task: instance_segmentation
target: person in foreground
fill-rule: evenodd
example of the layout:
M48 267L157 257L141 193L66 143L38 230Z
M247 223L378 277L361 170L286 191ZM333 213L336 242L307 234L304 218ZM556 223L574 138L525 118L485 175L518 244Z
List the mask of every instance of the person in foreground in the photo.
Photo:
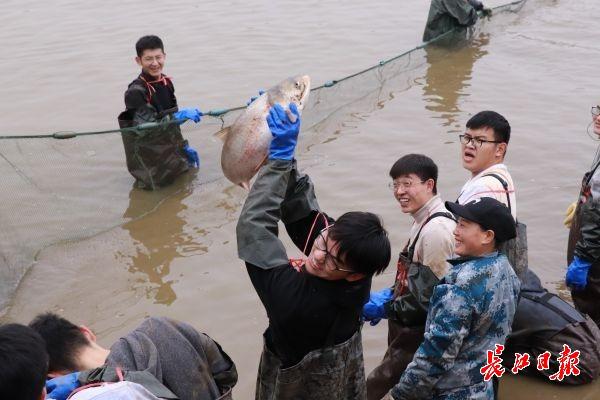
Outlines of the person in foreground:
M380 291L371 293L370 299L363 309L363 317L373 325L383 318L388 320L388 348L382 361L367 377L367 396L369 400L378 400L397 383L423 339L429 301L435 287L448 270L448 260L453 255L454 247L453 232L456 226L454 218L445 207L442 199L437 191L438 177L438 167L431 158L420 154L408 154L397 160L391 168L389 174L392 179L390 186L402 212L410 215L413 219L409 240L398 259L396 277L393 288L386 288Z
M244 260L252 283L267 313L269 325L264 334L264 344L257 380L255 399L318 399L361 400L366 398L365 378L360 329L360 316L363 305L369 297L372 276L383 271L388 265L391 255L390 242L378 216L367 212L348 212L335 221L320 210L311 180L298 172L294 154L300 127L300 119L296 106L292 102L287 113L280 105L274 105L266 119L273 136L266 165L262 166L244 204L237 226L237 243L239 257ZM290 260L282 243L278 237L278 224L280 220L284 223L289 236L304 254L302 259Z
M108 349L97 343L95 334L86 326L78 326L55 314L48 313L37 316L30 324L31 328L40 334L44 340L49 357L47 390L49 398L62 400L79 387L95 381L118 382L119 368L125 372L124 380L140 384L158 398L200 400L231 399L231 390L237 381L237 373L234 363L218 344L206 335L196 331L191 325L165 318L147 318L132 332L121 338Z
M486 351L494 351L496 345L503 345L510 330L516 307L520 284L506 257L497 251L498 244L516 236L515 222L506 206L491 198L480 198L461 205L447 201L445 206L459 218L455 231L455 253L460 257L449 261L452 265L448 273L434 289L427 317L424 340L396 386L383 399L494 399L494 390L492 381L484 379L481 369L486 362Z
M40 335L29 327L18 324L7 324L0 326L0 394L3 399L34 400L43 400L46 395L45 381L48 368L48 357L44 341Z

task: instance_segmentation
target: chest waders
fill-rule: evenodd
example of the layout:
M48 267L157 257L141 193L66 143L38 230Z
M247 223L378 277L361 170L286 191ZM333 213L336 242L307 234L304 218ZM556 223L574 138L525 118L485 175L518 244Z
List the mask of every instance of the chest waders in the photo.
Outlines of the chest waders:
M344 318L344 312L339 313L329 333L324 348L309 352L299 363L288 368L281 368L282 362L279 357L269 350L265 344L262 352L257 380L255 400L362 400L366 399L365 377L361 333L359 328L349 340L333 346L337 324Z
M138 117L134 110L126 110L118 116L119 128L131 128L146 122L157 122L158 126L137 131L121 132L126 157L127 167L130 173L136 180L135 187L152 190L171 184L177 177L188 170L189 168L184 148L187 143L183 138L179 125L175 123L167 123L170 119L167 115L178 110L175 108L156 113L156 117L166 115L159 121L146 121ZM139 89L148 92L147 88L140 85ZM145 107L153 108L149 101Z
M396 319L394 315L390 315L388 322L388 348L381 362L369 375L367 381L367 400L379 400L394 386L398 383L403 372L412 360L414 355L424 338L425 325L430 298L439 280L429 267L413 261L416 244L422 230L428 222L437 217L444 217L454 220L453 216L446 212L438 212L429 216L417 233L412 243L407 245L400 254L397 266L397 273L394 287L393 308L392 314L398 314L401 319Z
M584 290L578 291L571 291L571 295L576 308L580 311L587 314L600 326L600 306L598 303L600 300L600 260L594 260L587 277L587 284ZM582 227L582 215L585 208L591 206L591 180L595 172L600 166L599 161L591 170L584 175L581 186L580 193L569 234L567 254L567 260L569 264L573 261L576 244L581 239L582 235L581 231Z
M527 232L526 225L517 220L516 221L516 237L502 243L498 247L498 251L505 254L514 270L521 282L528 268L528 255ZM482 176L490 176L496 178L502 185L505 191L507 198L507 204L510 212L512 212L511 200L510 199L508 184L503 178L496 174L492 173Z

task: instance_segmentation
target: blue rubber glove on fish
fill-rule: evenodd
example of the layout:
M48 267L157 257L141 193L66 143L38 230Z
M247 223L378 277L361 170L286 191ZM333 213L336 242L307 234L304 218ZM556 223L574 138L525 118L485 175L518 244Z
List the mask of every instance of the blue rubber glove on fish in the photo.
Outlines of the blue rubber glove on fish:
M184 123L188 120L192 120L196 123L200 122L201 118L203 114L199 109L195 108L183 108L173 114L174 119L183 120L180 124Z
M51 379L46 381L46 389L47 393L46 400L66 400L70 393L79 387L80 383L78 379L80 372L77 372Z
M387 316L384 305L393 299L393 290L390 288L386 288L379 291L371 292L369 300L363 307L362 316L363 320L369 321L372 326L376 325L382 319L386 319Z
M246 105L248 106L253 102L259 97L265 93L265 91L261 89L258 90L258 94L257 96L253 96L247 101Z
M592 264L591 262L580 258L575 256L573 260L569 266L566 275L566 285L571 288L575 291L579 291L584 290L587 284L587 278L589 270Z
M186 144L183 150L184 150L189 166L192 167L199 168L199 165L200 161L199 156L196 150L191 147L186 142Z
M267 118L267 123L271 131L273 137L269 149L269 159L292 160L294 156L294 153L300 128L300 115L295 103L290 103L289 107L290 117L281 105L275 104L271 109Z

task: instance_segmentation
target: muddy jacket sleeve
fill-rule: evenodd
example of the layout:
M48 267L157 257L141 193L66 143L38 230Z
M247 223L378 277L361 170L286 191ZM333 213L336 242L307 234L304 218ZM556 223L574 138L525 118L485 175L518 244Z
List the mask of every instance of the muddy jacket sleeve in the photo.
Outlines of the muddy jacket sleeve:
M239 257L247 263L263 269L270 269L290 263L286 251L278 236L278 223L281 218L281 206L285 198L291 173L294 166L294 161L280 160L270 160L260 170L257 178L252 187L241 212L236 229L238 252Z
M575 255L586 260L594 262L600 260L600 199L590 198L587 202L580 205L582 207L581 214L581 237L575 247Z
M392 390L392 394L395 399L429 399L434 397L433 392L434 386L445 372L453 366L464 339L468 335L471 323L472 314L470 297L464 290L454 285L446 284L441 284L436 287L436 292L429 311L432 317L424 336L424 341L417 350L413 359L401 377L400 381Z

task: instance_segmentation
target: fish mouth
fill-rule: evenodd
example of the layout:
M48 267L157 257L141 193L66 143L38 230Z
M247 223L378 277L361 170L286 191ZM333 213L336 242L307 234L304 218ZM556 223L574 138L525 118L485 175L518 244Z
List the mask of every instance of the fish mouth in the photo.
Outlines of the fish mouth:
M300 80L304 85L303 90L298 96L297 95L295 100L297 101L298 105L298 107L302 109L307 101L310 93L310 83L311 81L309 75L305 75L300 78Z

